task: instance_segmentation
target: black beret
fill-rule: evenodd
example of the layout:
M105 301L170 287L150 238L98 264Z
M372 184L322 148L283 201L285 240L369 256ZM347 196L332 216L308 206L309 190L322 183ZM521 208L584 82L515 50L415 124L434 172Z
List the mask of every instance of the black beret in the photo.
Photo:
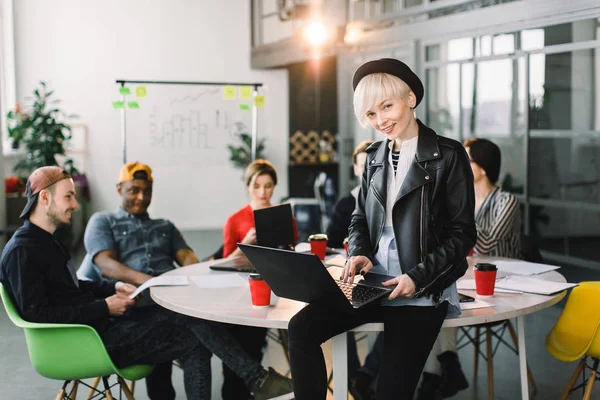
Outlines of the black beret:
M370 61L360 66L353 75L353 89L355 90L361 79L368 75L375 73L386 73L398 77L407 84L416 96L416 103L415 108L420 103L424 95L424 87L418 76L404 63L396 59L386 58Z

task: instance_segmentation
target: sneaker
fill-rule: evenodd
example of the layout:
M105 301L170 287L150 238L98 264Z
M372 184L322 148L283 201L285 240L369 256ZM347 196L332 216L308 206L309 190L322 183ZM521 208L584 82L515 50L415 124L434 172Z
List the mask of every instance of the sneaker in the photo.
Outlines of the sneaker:
M468 388L469 384L461 366L457 353L452 351L446 351L438 356L438 359L441 365L442 371L442 383L441 390L444 398L453 396L460 391Z
M442 383L442 379L439 375L423 372L421 384L417 392L416 400L442 400L442 394L441 389Z
M277 400L282 400L293 399L293 387L292 380L276 372L273 368L269 367L268 374L258 388L253 391L254 397L255 400L266 400L270 399Z

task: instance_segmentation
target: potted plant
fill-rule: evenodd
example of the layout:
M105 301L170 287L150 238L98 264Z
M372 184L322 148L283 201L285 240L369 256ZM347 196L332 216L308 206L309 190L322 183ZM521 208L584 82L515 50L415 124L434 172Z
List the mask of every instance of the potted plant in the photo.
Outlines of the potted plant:
M245 170L252 161L252 139L251 135L247 133L247 130L245 125L241 123L236 123L233 127L232 136L238 138L240 142L239 146L229 145L227 146L230 152L230 160L235 168L237 168ZM257 141L256 150L256 159L264 158L263 152L265 147L264 143L265 139L264 138Z
M7 114L8 129L9 135L13 141L13 148L17 142L24 147L24 157L18 161L13 169L19 176L28 177L35 169L45 166L60 166L66 169L73 176L76 183L82 178L70 159L65 157L66 152L64 145L71 137L71 127L63 121L76 116L67 115L57 107L59 100L52 99L53 91L48 88L45 82L40 82L39 86L34 90L31 107L27 111L18 106ZM9 224L16 224L20 223L18 216L24 205L26 198L21 196L7 196L7 218ZM73 233L70 226L56 235L69 245L73 244ZM57 160L57 156L64 160L61 166ZM14 182L10 181L9 188Z
M33 104L27 113L18 106L7 114L8 132L14 143L19 143L23 145L25 150L25 157L15 165L14 171L26 177L37 168L45 166L59 165L56 159L56 155L65 156L64 143L71 138L71 127L61 120L76 117L72 115L67 115L59 110L56 105L60 101L52 99L53 91L49 90L45 82L40 82L40 86L34 90ZM78 172L73 166L73 162L69 159L65 159L62 167L72 174L77 176Z

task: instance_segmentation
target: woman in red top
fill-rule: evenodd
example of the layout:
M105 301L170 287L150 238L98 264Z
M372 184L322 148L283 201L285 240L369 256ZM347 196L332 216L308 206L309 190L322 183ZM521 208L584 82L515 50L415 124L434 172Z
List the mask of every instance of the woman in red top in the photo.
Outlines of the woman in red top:
M236 212L228 218L224 227L224 235L223 258L244 256L237 246L237 243L256 244L256 237L254 217L253 211L272 206L271 200L277 181L277 172L271 163L265 160L260 159L251 163L246 170L244 181L248 189L250 200L249 204ZM243 349L253 358L260 362L262 361L262 350L266 342L267 329L236 325L228 325L228 329L232 336L237 339ZM248 399L250 395L242 380L223 364L224 380L222 390L222 400L231 400ZM295 239L298 240L297 226L294 220Z
M237 243L252 244L256 244L256 235L253 211L272 206L271 200L277 181L277 172L271 163L265 160L260 159L253 162L247 167L244 180L248 189L250 199L250 203L230 216L226 222L224 229L224 238L223 257L228 258L244 256L237 246ZM298 234L295 221L293 221L296 242L298 239Z

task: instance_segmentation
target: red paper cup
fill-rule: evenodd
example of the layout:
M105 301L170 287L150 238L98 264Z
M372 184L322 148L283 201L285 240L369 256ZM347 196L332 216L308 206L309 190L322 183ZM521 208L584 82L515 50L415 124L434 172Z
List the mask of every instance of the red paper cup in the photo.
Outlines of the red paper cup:
M271 290L267 283L262 278L259 274L249 274L249 282L252 305L255 307L266 307L270 306Z
M482 271L474 269L474 275L476 290L477 295L484 296L491 296L494 294L494 290L497 270L489 271Z
M344 248L345 248L346 256L347 257L348 257L349 251L349 246L348 242L349 238L345 238L343 242Z
M311 249L311 253L316 255L322 260L326 259L325 258L328 239L327 235L323 234L316 234L308 237Z

